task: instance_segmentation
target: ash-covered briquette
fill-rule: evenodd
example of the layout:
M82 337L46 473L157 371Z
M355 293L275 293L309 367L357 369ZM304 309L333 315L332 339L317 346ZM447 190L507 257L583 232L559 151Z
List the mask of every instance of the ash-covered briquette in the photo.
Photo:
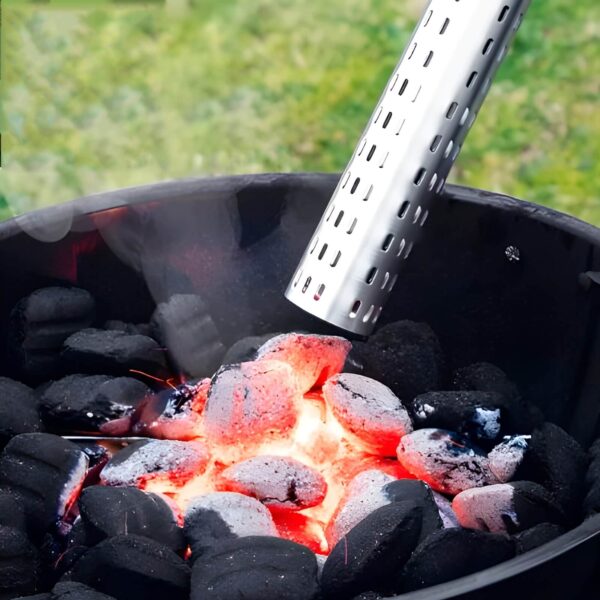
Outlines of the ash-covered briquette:
M156 394L147 397L140 405L132 417L130 427L131 432L135 435L147 436L159 439L166 439L187 441L198 437L201 430L202 417L211 383L211 379L207 378L197 382L191 381L180 385L173 389L168 389Z
M516 553L521 554L528 552L555 539L566 532L565 527L554 523L541 523L515 535L513 538L516 546Z
M20 434L9 442L0 456L0 489L6 489L22 503L26 515L30 536L37 538L60 521L75 501L85 478L88 464L87 456L73 443L54 435L42 433Z
M222 343L219 333L211 316L209 307L203 299L194 294L177 294L170 297L168 301L159 304L152 317L151 325L155 338L161 342L167 349L172 364L176 371L189 377L197 378L211 376L219 366L225 351L225 347Z
M136 334L153 337L153 333L151 325L148 323L141 323L135 324L117 320L109 320L104 323L102 328L106 330L112 330L121 331L128 334Z
M319 387L328 379L341 371L352 345L349 341L341 337L296 333L280 334L269 340L258 349L257 360L261 361L277 360L289 364L293 369L302 394L315 387Z
M137 334L128 334L121 331L89 328L77 332L65 340L61 356L66 369L71 373L104 374L119 376L137 376L135 370L155 376L164 376L167 372L166 365L165 352L153 338Z
M146 493L134 487L126 487L92 486L84 490L79 499L79 507L81 519L85 532L86 545L92 546L107 538L122 534L133 534L147 537L163 544L178 553L186 546L183 531L178 525L172 510L164 500L155 494Z
M223 489L244 494L256 498L271 508L280 510L293 511L315 506L322 502L327 492L327 483L321 474L314 469L293 458L280 456L257 456L235 464L229 467L222 472L219 486Z
M419 541L422 522L422 508L413 502L407 501L393 503L379 508L364 519L339 541L330 554L325 563L321 579L321 587L326 596L341 600L350 599L358 592L374 590L389 593L399 592L398 575Z
M577 441L561 428L553 423L546 423L541 427L534 430L528 443L528 449L523 460L515 474L515 479L533 481L542 485L552 493L563 508L570 522L574 523L578 521L581 511L581 505L585 489L585 475L588 461L586 454Z
M463 491L454 498L452 506L461 526L470 529L478 529L495 533L514 534L543 523L552 523L563 524L565 519L563 512L550 493L543 486L530 482L514 482L505 484L499 484Z
M36 398L34 392L28 386L5 377L0 377L0 450L6 445L11 438L19 434L38 432L43 429Z
M57 432L99 432L102 425L110 421L132 415L135 408L151 391L145 384L136 379L128 377L113 377L105 375L70 375L52 383L43 392L40 399L40 410L46 426Z
M95 302L91 295L81 288L49 287L40 289L20 300L11 312L8 330L8 342L11 358L18 373L28 382L37 383L60 375L62 368L60 357L63 342L72 334L91 325L95 315Z
M386 385L403 401L409 401L418 395L429 391L442 389L446 376L446 362L438 338L427 324L408 321L400 321L386 325L378 330L365 343L355 342L356 354L364 364L364 374Z
M450 528L436 531L417 547L405 566L402 575L403 591L411 591L447 582L476 572L513 558L515 554L514 542L504 536L473 530L458 528Z
M100 477L103 485L122 486L135 486L142 487L149 481L156 478L168 478L171 483L181 485L195 475L203 473L209 460L209 455L206 445L199 441L189 442L166 440L142 440L131 445L115 454L102 470Z
M282 335L281 333L268 333L263 335L253 336L249 336L242 338L233 344L226 352L222 359L222 365L235 364L254 360L260 347L273 338Z
M192 569L191 592L190 600L265 600L269 599L286 600L316 600L319 593L319 587L317 579L317 561L315 555L308 548L287 540L271 537L247 537L239 539L229 539L219 543L196 560Z
M342 373L330 378L323 386L324 399L343 428L357 438L366 449L376 454L384 456L394 456L401 437L413 430L411 419L401 401L389 388L375 380L358 374Z
M529 442L530 436L515 435L517 436L506 436L503 441L495 446L488 455L488 464L492 477L490 477L490 483L505 483L514 478L517 470L519 466L523 461L529 447Z
M301 399L295 374L292 368L286 363L273 360L264 360L257 362L249 362L226 366L220 369L214 378L209 392L204 415L204 426L207 439L211 445L229 445L232 451L242 451L244 446L265 441L270 437L284 434L290 431L297 422L297 402Z
M437 492L433 491L433 498L436 504L444 528L459 527L458 519L452 508L452 502L443 495Z
M220 541L232 538L267 536L276 537L278 533L272 517L268 509L256 499L235 492L215 492L193 498L186 511L184 519L184 529L185 535L192 552L192 561L202 555Z
M72 580L89 586L118 600L142 599L147 600L187 600L189 593L189 566L178 555L166 546L146 537L135 535L119 535L103 541L86 552L74 565L70 574Z
M24 531L14 528L0 525L0 598L15 598L20 595L29 594L35 592L39 569L39 560L38 553Z
M491 476L489 469L486 453L465 437L453 432L439 429L419 429L403 437L398 447L398 460L411 474L429 484L434 490L453 495L470 488L483 486L489 483L497 483Z

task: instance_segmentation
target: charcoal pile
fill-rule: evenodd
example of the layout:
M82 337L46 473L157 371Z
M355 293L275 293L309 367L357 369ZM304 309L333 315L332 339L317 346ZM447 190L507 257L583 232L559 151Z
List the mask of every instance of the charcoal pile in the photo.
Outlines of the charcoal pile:
M600 441L587 452L560 426L545 421L502 370L483 361L454 370L435 333L426 324L401 321L383 326L366 342L351 342L341 337L294 332L243 338L226 349L202 299L186 293L161 303L148 323L127 324L114 319L97 320L98 305L86 290L53 287L41 289L20 301L11 312L8 342L12 349L11 377L0 377L0 600L24 597L48 600L205 599L374 600L442 583L494 566L550 541L600 510Z

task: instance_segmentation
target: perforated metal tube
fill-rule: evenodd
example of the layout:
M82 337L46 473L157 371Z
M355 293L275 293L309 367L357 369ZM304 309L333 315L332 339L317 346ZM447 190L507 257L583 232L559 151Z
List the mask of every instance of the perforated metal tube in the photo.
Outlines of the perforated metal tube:
M368 335L372 330L390 293L396 284L403 265L415 251L429 215L435 208L435 200L488 91L493 77L531 0L431 0L383 93L286 292L287 299L319 318L357 334Z

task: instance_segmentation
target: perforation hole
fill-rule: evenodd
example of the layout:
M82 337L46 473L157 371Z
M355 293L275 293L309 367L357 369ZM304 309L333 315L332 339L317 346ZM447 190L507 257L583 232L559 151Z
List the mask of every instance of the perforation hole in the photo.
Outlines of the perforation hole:
M408 259L411 254L413 250L414 244L413 242L410 242L404 254L404 260Z
M358 152L358 156L361 156L365 148L367 141L365 137L362 142L361 144Z
M401 96L404 94L408 85L409 81L406 77L399 89L398 95Z
M296 288L302 276L303 272L302 268L299 272L298 272L293 285Z
M357 222L357 218L354 218L347 232L348 235L352 234L356 226Z
M508 47L506 44L499 53L496 59L498 63L502 62L507 52L508 48Z
M378 307L373 317L372 322L373 324L377 323L378 320L382 312L383 308L381 306L379 307Z
M304 285L302 289L302 293L306 293L311 283L312 279L312 278L310 275L305 281Z
M319 238L317 237L316 236L312 243L310 250L310 254L313 254L315 249L318 244Z
M399 74L397 72L396 74L389 89L391 90L389 91L393 91L397 83L399 78Z
M463 113L459 122L459 125L464 125L468 118L470 111L468 107L467 107Z
M401 124L400 125L400 126L396 133L396 136L399 136L403 128L406 121L406 119L403 119Z
M490 51L492 48L494 44L494 40L495 39L492 38L488 39L484 46L482 50L482 55L487 55Z
M381 249L383 252L387 252L392 244L394 239L394 235L392 234L388 234L384 240Z
M388 157L389 157L389 152L387 152L382 161L380 165L379 164L379 168L383 168L384 167Z
M454 144L453 140L450 140L444 152L444 158L448 158L450 155L452 151Z
M319 301L322 296L324 292L326 287L325 284L321 284L316 292L313 297L315 301Z
M374 187L375 186L371 185L370 186L363 200L365 202L369 200L373 191Z
M419 86L419 87L413 99L412 98L412 103L415 103L421 91L422 87L423 86Z
M398 278L398 274L395 274L389 286L388 291L391 292L394 288L397 282Z
M406 215L410 206L410 201L406 200L405 200L400 207L399 211L398 212L398 218L403 219Z
M345 179L342 186L342 189L345 189L348 183L351 176L351 175L350 171L348 171L345 177Z
M361 301L357 299L353 304L351 309L349 313L349 317L352 318L356 318L361 306Z
M423 66L426 68L429 66L434 55L434 51L430 51L425 61Z
M382 285L381 283L381 288L382 290L385 289L389 281L390 277L390 273L388 272L386 272L383 278Z
M326 218L326 222L328 222L331 218L335 210L335 205L332 204L329 210L328 214Z
M400 242L398 252L397 250L397 255L399 258L402 254L406 245L406 240L403 238Z
M334 223L334 227L338 227L343 219L344 215L344 211L342 210L341 210L338 215Z
M425 224L427 220L429 215L429 211L427 210L425 210L422 217L420 222L420 226L423 227Z
M433 15L433 10L430 10L427 16L423 26L425 29L429 23Z
M517 31L521 25L523 20L523 13L522 13L515 19L515 23L513 27L513 31Z
M440 30L440 35L443 35L446 31L450 23L450 19L448 18L446 18Z
M342 255L341 252L342 251L338 251L335 257L331 263L330 264L331 267L336 267L340 260Z
M391 120L392 116L392 112L390 111L386 117L382 125L383 130L384 129L387 128L388 125Z
M442 136L440 135L436 135L432 142L430 146L430 152L435 153L438 149L442 140Z
M413 44L409 53L408 59L410 60L413 56L415 52L417 47L417 43L413 43Z
M472 112L468 120L467 124L467 128L471 128L476 119L478 113Z
M500 13L498 18L498 22L503 22L508 14L510 9L511 8L507 5L505 5L502 9Z
M446 114L446 118L450 120L451 119L453 118L458 108L458 103L456 102L452 102L448 109L448 110Z
M371 305L371 306L364 316L363 317L363 322L368 322L371 318L375 310L375 305Z
M374 120L375 125L378 121L382 113L383 109L383 107L379 107L378 112L377 110L376 116Z
M324 243L320 252L318 256L318 260L322 260L322 259L325 255L328 247L328 243Z
M421 216L422 210L421 206L418 206L413 216L413 224L416 224Z
M439 176L435 173L434 173L429 183L428 187L429 191L432 191L434 188L436 184L438 177Z
M356 191L360 183L360 177L357 177L354 182L351 189L351 194L354 194Z
M460 145L457 145L454 150L452 157L452 161L456 160L460 151L461 147Z
M422 183L425 177L427 172L425 168L421 168L417 173L415 176L414 181L413 179L415 185L418 186Z
M443 177L440 181L436 190L436 193L439 194L444 186L445 180Z
M468 88L469 88L474 84L478 77L478 73L479 72L476 71L472 72L467 81L466 86Z
M367 161L370 161L374 154L376 150L376 145L374 144L371 148L366 158Z
M368 285L371 285L375 279L378 271L377 267L372 267L368 273L366 278L365 280Z

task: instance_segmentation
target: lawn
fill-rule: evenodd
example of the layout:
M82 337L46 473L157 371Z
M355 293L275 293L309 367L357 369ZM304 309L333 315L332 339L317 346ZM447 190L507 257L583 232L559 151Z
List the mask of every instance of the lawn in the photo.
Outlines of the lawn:
M0 218L98 191L183 176L272 171L339 171L344 167L377 99L426 2L417 0L199 0L184 13L167 11L163 3L75 1L39 3L5 0L2 15L2 164L0 175ZM534 0L511 54L501 70L452 174L455 182L500 191L563 210L600 225L600 2L596 0Z

